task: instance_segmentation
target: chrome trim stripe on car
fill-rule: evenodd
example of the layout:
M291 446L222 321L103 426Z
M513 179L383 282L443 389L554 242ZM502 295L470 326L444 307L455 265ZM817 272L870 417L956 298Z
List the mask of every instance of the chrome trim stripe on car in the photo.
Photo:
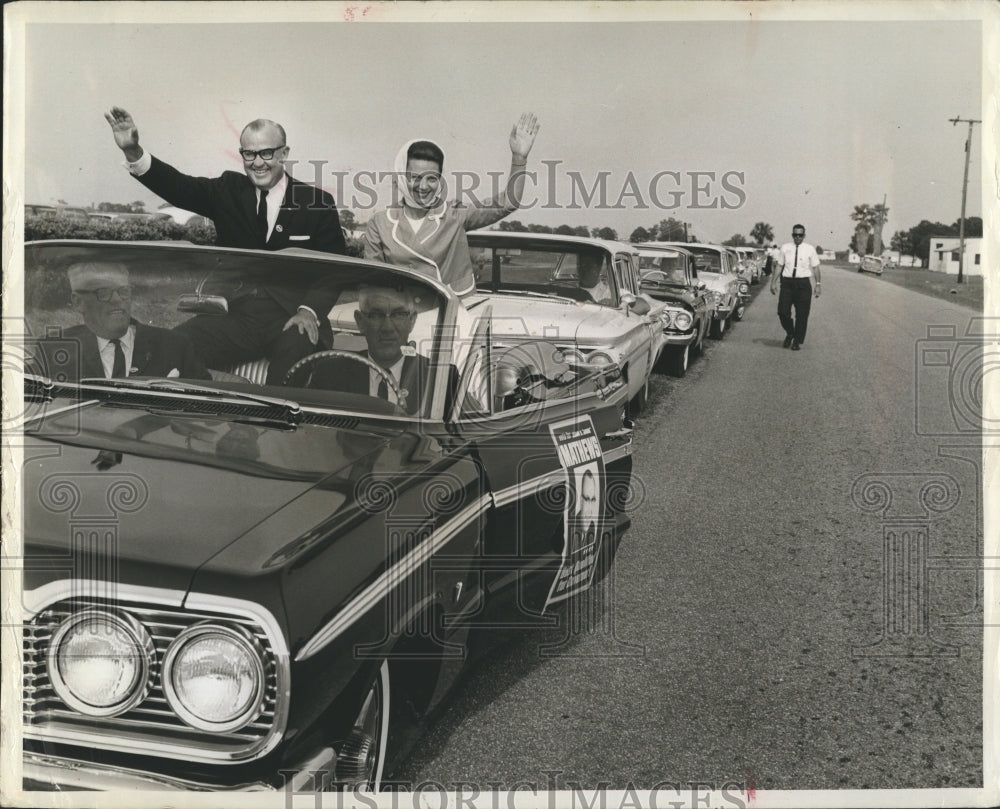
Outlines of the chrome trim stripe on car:
M498 491L494 494L494 500L497 507L503 507L555 485L566 483L565 470L561 467L550 472L516 484Z
M110 597L116 597L123 593L130 596L130 600L179 608L183 606L185 591L136 585L125 585L101 580L81 579L63 579L50 582L32 590L24 590L22 597L22 603L27 611L27 620L32 619L47 607L61 600L76 597L104 594ZM110 588L114 588L114 592L108 592ZM67 557L68 564L73 561Z
M551 486L566 483L565 469L560 468L497 491L493 496L496 507L503 507L543 490ZM630 440L628 442L603 453L604 461L606 465L622 459L630 455L632 451Z
M630 441L622 445L604 453L604 461L606 465L608 464L625 458L632 454L632 445Z
M295 662L306 660L323 649L362 617L392 590L459 534L459 532L478 519L492 505L493 499L490 495L483 495L462 510L440 531L434 531L428 539L421 543L398 562L379 576L308 640L294 658Z
M47 418L69 411L78 409L98 403L98 399L92 399L78 402L54 409L47 409L43 407L41 412L26 418L18 425L14 426L22 427L40 419Z

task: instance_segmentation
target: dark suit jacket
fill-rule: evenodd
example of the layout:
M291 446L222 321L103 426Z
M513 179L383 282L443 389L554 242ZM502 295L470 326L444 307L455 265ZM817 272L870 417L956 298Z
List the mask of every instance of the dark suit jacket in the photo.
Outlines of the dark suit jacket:
M196 379L211 379L208 372L187 338L173 331L144 325L133 321L136 331L130 376L157 376L164 377L174 369L178 369L180 377ZM83 378L105 378L105 372L101 360L96 337L84 324L64 330L61 338L41 340L37 343L38 350L30 371L57 381L75 382Z
M257 204L255 187L245 174L229 171L216 178L193 177L184 174L153 156L150 170L136 178L149 189L173 205L205 216L213 220L217 233L216 244L220 246L253 249L279 250L294 247L346 255L346 245L334 198L320 188L294 180L290 175L276 224L266 244L257 227ZM281 288L259 284L291 315L302 305L309 306L321 320L336 301L338 291L323 284L324 279L302 275L300 279L285 277Z
M368 395L370 372L365 364L341 358L333 358L325 362L319 361L313 371L311 387ZM428 359L421 355L404 357L399 387L407 391L407 399L406 412L412 415L418 411L429 379L430 364ZM367 358L367 350L359 353Z

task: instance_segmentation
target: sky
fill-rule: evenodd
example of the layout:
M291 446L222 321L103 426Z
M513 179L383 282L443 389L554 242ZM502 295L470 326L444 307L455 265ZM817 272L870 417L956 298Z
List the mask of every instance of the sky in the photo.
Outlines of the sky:
M208 176L243 168L236 151L241 127L259 116L284 124L296 178L325 186L363 222L388 200L388 182L375 183L371 172L389 172L399 146L414 137L435 139L445 151L445 173L465 172L489 182L486 172L503 172L509 164L508 131L522 111L534 111L542 125L528 166L540 173L526 188L527 208L509 217L526 223L611 226L622 236L671 216L686 222L701 240L720 241L765 220L786 241L795 222L806 224L809 241L827 249L845 250L855 227L849 216L856 204L887 202L886 237L926 219L952 224L960 213L966 125L954 126L948 118L983 118L981 22L936 19L943 6L925 6L928 18L910 21L763 19L727 8L729 19L676 19L587 21L583 3L571 22L392 22L380 6L334 7L327 22L230 22L233 17L251 18L250 4L239 3L219 23L115 22L113 4L89 23L36 23L26 27L24 202L84 205L143 200L150 210L163 203L127 174L102 113L117 104L133 114L145 149L187 173ZM982 216L982 126L975 127L966 215ZM571 207L574 176L588 190L603 177L605 193Z

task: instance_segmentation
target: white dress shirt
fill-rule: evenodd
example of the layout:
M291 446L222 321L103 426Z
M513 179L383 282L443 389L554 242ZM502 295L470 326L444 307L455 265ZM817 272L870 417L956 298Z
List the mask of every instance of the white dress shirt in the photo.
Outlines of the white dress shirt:
M268 190L268 195L266 200L268 227L268 239L272 236L286 191L288 183L288 175L284 173L274 187ZM261 189L255 187L255 193L256 203L259 207Z
M111 341L95 335L97 340L98 348L106 378L112 378L114 364L115 348ZM119 338L125 360L125 371L127 377L132 374L132 361L134 353L135 331L134 326L130 326L124 335Z
M819 266L820 262L814 247L804 242L796 246L793 241L782 245L780 249L779 263L783 268L781 278L793 278L793 265L795 265L795 278L811 278L813 274L812 269ZM797 265L795 263L797 254Z
M378 398L378 391L380 384L385 380L381 375L373 369L369 368L369 395ZM394 364L385 370L389 372L398 386L400 382L403 365L405 358L405 354ZM398 403L396 398L391 388L387 383L388 393L388 400L393 403Z

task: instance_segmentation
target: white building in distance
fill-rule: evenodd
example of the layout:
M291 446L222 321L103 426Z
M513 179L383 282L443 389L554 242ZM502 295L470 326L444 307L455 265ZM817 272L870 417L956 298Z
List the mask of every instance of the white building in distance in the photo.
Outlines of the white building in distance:
M960 239L953 237L931 237L930 244L928 265L930 270L957 276L959 263L959 249ZM981 260L983 238L978 238L966 238L964 247L965 251L963 266L963 275L976 276L984 275Z

